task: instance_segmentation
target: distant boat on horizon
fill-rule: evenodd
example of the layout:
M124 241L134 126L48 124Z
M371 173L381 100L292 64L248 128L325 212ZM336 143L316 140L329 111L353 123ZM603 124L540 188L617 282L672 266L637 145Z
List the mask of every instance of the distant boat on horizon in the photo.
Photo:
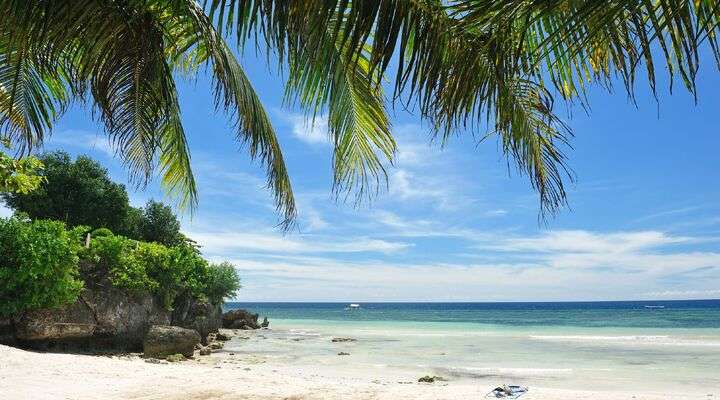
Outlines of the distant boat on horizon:
M666 307L663 305L645 305L644 307L648 309L663 309Z
M355 310L360 309L360 304L355 303L351 303L344 309L349 310Z

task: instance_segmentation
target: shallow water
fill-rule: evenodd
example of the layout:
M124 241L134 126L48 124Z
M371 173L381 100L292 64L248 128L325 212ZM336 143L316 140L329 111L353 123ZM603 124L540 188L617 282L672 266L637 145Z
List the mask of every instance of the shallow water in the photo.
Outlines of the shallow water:
M608 390L625 390L629 387L660 392L677 392L701 388L708 393L720 393L720 301L631 303L544 303L462 304L364 304L360 310L345 310L344 304L280 304L276 303L230 304L230 308L242 307L269 317L272 330L254 332L249 340L232 340L225 350L260 356L297 367L314 368L340 375L356 375L413 379L426 374L436 374L455 380L475 380L573 389ZM352 337L358 341L347 343L331 343L332 337ZM646 309L645 304L663 304L665 308ZM350 356L337 356L340 351L349 352Z

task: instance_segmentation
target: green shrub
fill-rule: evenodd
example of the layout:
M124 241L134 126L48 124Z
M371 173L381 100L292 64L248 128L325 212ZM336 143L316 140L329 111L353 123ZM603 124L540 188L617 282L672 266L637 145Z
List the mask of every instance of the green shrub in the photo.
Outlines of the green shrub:
M219 303L225 298L236 296L238 290L241 288L240 279L234 266L228 262L224 262L219 264L210 264L207 270L205 294L210 301L214 303Z
M91 236L94 238L105 237L112 236L114 235L112 231L110 229L106 228L99 228L97 229L96 229L91 232Z
M186 293L196 297L205 297L205 291L207 276L208 264L206 260L202 258L197 249L190 245L185 244L170 248L171 265L182 278L182 286L180 292Z
M27 222L16 218L0 219L0 297L0 316L11 316L27 310L58 307L75 301L83 287L83 282L78 279L78 257L79 243L75 232L66 230L63 223L55 221L41 221Z
M205 291L207 276L207 263L193 247L185 246L167 247L157 243L137 242L120 236L94 237L89 249L83 253L85 258L96 265L100 269L108 271L111 283L115 286L133 292L148 292L156 295L160 298L167 309L171 309L177 297L186 294L195 297L205 297Z

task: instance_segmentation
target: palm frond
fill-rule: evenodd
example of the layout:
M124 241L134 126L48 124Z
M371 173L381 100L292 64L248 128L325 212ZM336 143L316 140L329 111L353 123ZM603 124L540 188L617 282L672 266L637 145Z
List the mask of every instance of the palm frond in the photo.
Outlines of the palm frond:
M322 53L309 56L307 52L294 52L289 59L289 74L286 90L286 101L297 101L312 120L321 112L328 111L328 126L334 147L333 158L334 186L336 193L349 195L355 191L357 201L373 197L383 182L387 183L387 173L382 161L392 162L397 147L390 130L390 123L385 110L382 88L372 84L377 78L372 76L367 52L360 54L358 59L348 65L349 58L345 50L329 39L330 31L323 45Z
M277 209L282 213L283 218L280 224L284 229L290 228L294 223L297 211L289 175L285 165L281 149L275 131L263 106L253 87L233 53L213 26L201 8L191 1L184 9L187 22L192 24L193 29L185 32L175 44L177 49L172 56L178 66L185 70L196 70L200 65L209 64L212 72L216 107L230 114L238 141L248 146L252 159L259 158L266 167L267 182L273 193ZM177 21L178 13L171 15L172 20Z
M0 12L4 17L0 23L0 128L2 137L15 143L17 150L21 153L29 153L33 147L41 145L49 133L55 120L61 115L67 103L67 98L64 84L56 74L44 72L38 68L38 44L33 40L26 24L12 24L16 21L30 22L38 13L29 12L17 2L5 2L0 8Z

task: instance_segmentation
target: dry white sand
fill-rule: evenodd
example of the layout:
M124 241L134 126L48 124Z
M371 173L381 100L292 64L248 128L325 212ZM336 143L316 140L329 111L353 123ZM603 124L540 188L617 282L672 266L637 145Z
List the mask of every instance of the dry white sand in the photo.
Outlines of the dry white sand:
M251 357L219 353L178 363L158 364L148 363L137 355L119 356L97 356L31 352L0 345L0 399L14 400L71 399L134 399L201 400L271 399L304 400L327 399L447 400L481 399L492 388L484 385L455 382L424 384L411 381L398 381L394 378L374 379L370 376L343 376L343 370L326 371L286 366ZM653 393L631 391L623 392L589 392L532 387L523 400L607 400L714 399L710 395L697 393L692 395Z

